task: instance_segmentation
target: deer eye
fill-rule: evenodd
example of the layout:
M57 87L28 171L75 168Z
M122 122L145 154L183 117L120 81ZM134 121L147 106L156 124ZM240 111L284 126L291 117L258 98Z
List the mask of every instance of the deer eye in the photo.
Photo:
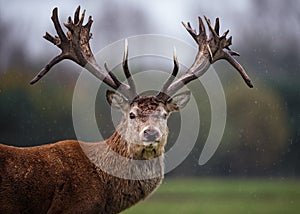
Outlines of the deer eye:
M163 119L167 119L167 113L163 113L162 116Z
M135 119L136 117L136 115L132 112L130 112L129 117L131 119Z

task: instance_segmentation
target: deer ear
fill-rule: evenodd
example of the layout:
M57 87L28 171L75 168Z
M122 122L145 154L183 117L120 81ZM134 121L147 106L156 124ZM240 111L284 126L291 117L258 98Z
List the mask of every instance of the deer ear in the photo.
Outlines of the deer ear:
M184 108L189 101L190 99L190 91L186 91L177 94L171 98L167 101L167 109L171 112L175 111L179 111L180 109Z
M122 111L126 111L129 107L129 104L126 98L120 94L116 92L109 90L106 91L106 96L107 100L111 107Z

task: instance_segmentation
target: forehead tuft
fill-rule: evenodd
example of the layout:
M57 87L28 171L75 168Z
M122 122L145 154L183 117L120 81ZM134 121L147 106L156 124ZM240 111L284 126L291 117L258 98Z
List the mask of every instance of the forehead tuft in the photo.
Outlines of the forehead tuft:
M136 106L143 111L153 111L157 109L157 108L163 104L163 103L154 96L142 96L144 97L139 97L134 100L133 101L131 105L132 106Z

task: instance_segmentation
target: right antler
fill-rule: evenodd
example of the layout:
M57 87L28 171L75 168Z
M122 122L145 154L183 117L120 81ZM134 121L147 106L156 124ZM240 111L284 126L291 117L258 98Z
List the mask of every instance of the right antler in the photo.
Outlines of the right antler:
M51 60L31 81L30 84L33 84L40 80L54 65L65 59L69 59L73 61L82 67L86 68L90 72L96 77L114 89L117 90L127 98L130 100L137 96L135 85L131 76L131 74L128 68L128 49L127 40L125 43L125 48L123 62L123 69L129 85L123 83L119 81L116 77L108 68L106 64L104 65L106 70L105 72L97 63L94 57L90 47L89 42L91 35L90 31L92 23L92 17L90 16L88 21L86 25L83 25L84 18L85 14L85 9L79 19L80 9L79 5L75 12L74 17L74 23L70 16L67 21L69 22L64 24L68 30L66 36L62 29L58 19L58 9L54 7L51 18L54 24L54 26L58 35L54 37L48 33L45 34L44 38L60 48L62 52Z
M240 55L239 54L231 50L229 46L232 44L232 37L226 38L229 30L225 32L221 37L219 34L219 29L220 25L217 17L214 29L211 25L210 20L204 17L208 26L209 30L209 37L206 33L205 27L201 18L202 17L198 17L199 23L199 34L192 28L189 22L187 24L183 23L184 26L198 44L198 53L196 57L194 62L190 68L186 70L184 74L176 80L174 81L175 77L178 72L178 63L177 58L174 52L174 69L168 80L165 83L157 96L161 101L167 101L171 97L181 88L185 85L194 80L198 78L206 72L211 64L218 60L223 59L227 60L241 75L247 85L251 88L253 87L250 79L246 73L244 69L232 56Z

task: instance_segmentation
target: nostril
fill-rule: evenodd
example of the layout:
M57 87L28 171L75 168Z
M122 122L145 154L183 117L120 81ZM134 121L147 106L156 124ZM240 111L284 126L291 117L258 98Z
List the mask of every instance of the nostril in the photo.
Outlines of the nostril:
M158 139L159 135L158 131L154 129L147 129L145 130L144 131L144 138L148 141L156 141Z

